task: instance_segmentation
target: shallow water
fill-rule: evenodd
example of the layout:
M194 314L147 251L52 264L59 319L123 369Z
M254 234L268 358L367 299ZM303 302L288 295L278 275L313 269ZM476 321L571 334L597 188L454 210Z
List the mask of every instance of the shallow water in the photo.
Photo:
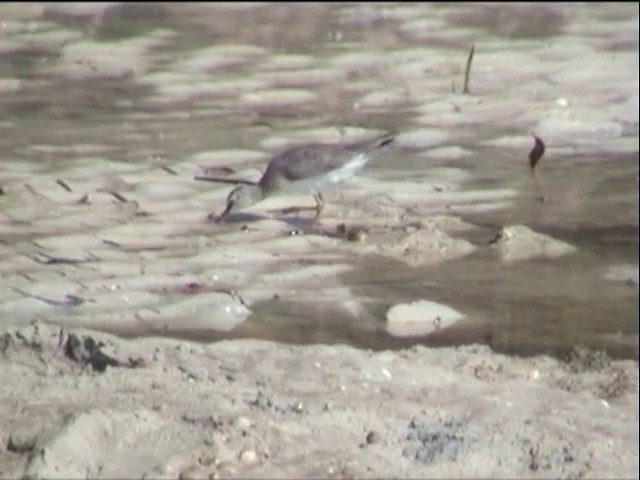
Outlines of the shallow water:
M5 322L14 318L75 321L76 312L57 309L52 317L38 306L5 307L15 299L11 287L24 287L24 275L32 275L39 287L69 281L84 285L91 279L74 271L34 274L17 259L34 249L30 242L75 233L99 240L121 238L152 242L154 235L173 241L166 254L147 251L132 259L96 249L104 265L96 274L117 279L131 263L144 262L150 272L165 273L189 263L178 275L204 273L198 254L211 251L240 225L216 227L203 222L207 213L221 210L228 187L192 185L201 166L224 166L231 150L243 150L231 166L240 175L258 175L269 155L290 141L337 140L347 131L392 130L400 133L396 147L372 162L346 198L338 188L332 198L351 205L356 198L366 203L392 184L395 204L413 219L449 213L480 228L452 235L485 246L501 226L522 224L578 247L578 253L554 259L536 258L511 264L500 263L484 250L435 265L413 268L397 261L352 260L349 268L314 288L315 296L274 301L256 297L248 320L228 333L175 322L156 327L148 318L134 327L120 318L137 317L131 299L96 309L101 328L127 335L159 334L209 340L248 335L297 342L338 342L378 349L421 343L436 345L478 341L510 354L561 353L577 343L605 349L616 357L636 358L638 354L638 4L218 4L115 4L3 4L0 9L3 42L0 46L0 156L3 190L2 269ZM445 303L465 313L470 321L428 338L396 339L384 332L384 314L393 304L423 298ZM98 187L118 191L152 213L147 223L131 217L117 201L99 199L90 212L67 206ZM271 264L242 277L242 266L211 261L209 275L240 289L286 267ZM535 175L529 171L527 156L532 144L531 131L543 137L548 147ZM469 45L476 44L469 95L460 95ZM628 279L606 280L609 271L620 266L632 269ZM172 300L170 293L138 300L146 308ZM341 304L353 297L364 305L358 316ZM45 196L12 196L26 183ZM350 294L331 296L336 285L348 287ZM454 202L438 199L438 192L453 195ZM54 185L59 178L73 191Z

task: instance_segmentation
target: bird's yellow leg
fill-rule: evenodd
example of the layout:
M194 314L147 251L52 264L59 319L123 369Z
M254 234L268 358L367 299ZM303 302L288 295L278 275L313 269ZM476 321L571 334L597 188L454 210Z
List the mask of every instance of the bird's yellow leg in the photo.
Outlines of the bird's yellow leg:
M321 194L322 193L317 192L313 194L314 199L316 202L316 209L315 207L316 214L314 218L314 222L312 223L316 223L319 219L322 212L324 208L324 200Z

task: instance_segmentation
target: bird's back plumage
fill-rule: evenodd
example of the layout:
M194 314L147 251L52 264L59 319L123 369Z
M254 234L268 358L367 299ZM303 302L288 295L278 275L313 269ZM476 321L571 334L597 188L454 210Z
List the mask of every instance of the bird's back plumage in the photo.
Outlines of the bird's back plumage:
M320 179L325 175L329 183L341 181L353 175L367 163L370 151L387 145L392 142L395 137L391 134L386 134L373 139L349 145L331 144L316 144L294 147L279 154L271 160L260 182L262 188L287 188L283 183L291 184L292 182L313 183L315 179ZM332 171L336 174L331 176Z

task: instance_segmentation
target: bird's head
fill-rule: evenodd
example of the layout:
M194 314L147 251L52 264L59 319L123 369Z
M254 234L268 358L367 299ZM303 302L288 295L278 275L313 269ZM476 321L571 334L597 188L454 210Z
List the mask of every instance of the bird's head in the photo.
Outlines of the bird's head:
M244 185L239 185L233 188L227 197L225 210L220 215L217 220L219 222L225 219L230 214L247 208L259 202L262 198L262 193L258 185L254 185L242 184Z

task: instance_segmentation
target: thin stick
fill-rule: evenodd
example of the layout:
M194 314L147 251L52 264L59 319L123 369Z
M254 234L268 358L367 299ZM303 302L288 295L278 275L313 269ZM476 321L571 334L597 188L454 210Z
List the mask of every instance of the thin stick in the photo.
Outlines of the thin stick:
M27 190L28 190L34 195L44 199L50 202L53 202L48 197L38 192L30 185L25 183L24 186Z
M470 50L466 66L464 84L462 93L464 94L468 94L470 93L469 89L469 85L470 73L472 62L474 56L475 48L475 44L473 44Z
M57 179L56 182L59 185L68 192L72 192L72 190L66 182L65 182L61 179Z
M177 172L170 167L165 165L166 166L161 166L160 168L166 172L172 175L177 175Z
M117 191L107 190L100 190L103 191L109 194L115 198L117 200L122 203L128 203L129 201L128 199L118 192Z

